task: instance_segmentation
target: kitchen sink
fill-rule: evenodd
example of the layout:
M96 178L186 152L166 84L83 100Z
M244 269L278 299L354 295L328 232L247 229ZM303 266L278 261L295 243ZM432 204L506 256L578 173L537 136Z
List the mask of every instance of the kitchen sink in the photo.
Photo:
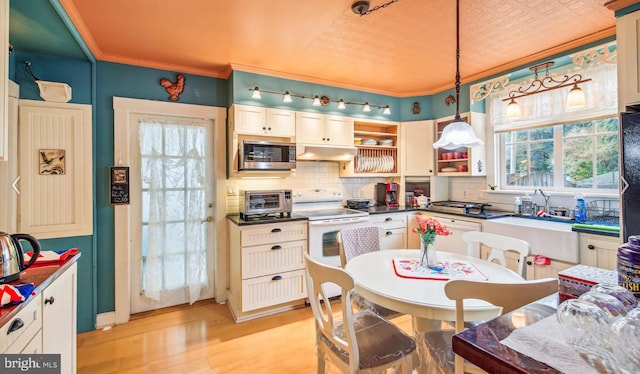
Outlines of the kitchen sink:
M484 231L497 234L514 237L528 242L531 247L531 255L542 255L551 259L573 263L579 263L579 244L578 233L572 231L572 223L576 221L568 221L564 222L551 219L512 217L493 218L488 220L484 223Z

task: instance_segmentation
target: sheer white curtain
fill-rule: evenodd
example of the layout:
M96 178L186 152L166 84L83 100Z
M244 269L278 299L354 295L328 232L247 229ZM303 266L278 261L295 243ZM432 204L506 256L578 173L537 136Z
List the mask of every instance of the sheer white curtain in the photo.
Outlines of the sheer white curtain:
M205 167L207 128L198 124L152 119L144 119L139 122L140 148L142 158L143 220L148 226L148 231L143 237L142 247L146 249L143 273L143 291L145 296L153 300L160 300L164 290L184 288L188 288L190 304L199 298L202 287L208 284L205 224L200 223L205 215L205 192L206 188Z
M588 118L594 118L608 116L617 113L617 65L596 60L585 67L562 67L550 71L550 75L560 81L565 74L570 75L577 73L581 73L584 79L592 79L588 82L578 85L584 91L586 99L586 106L570 110L566 109L566 99L572 86L565 87L516 99L521 109L522 114L521 118L513 120L506 118L507 101L502 100L508 97L509 92L520 87L527 87L534 78L532 77L511 82L501 89L493 91L486 99L486 106L487 120L493 127L495 132L502 132L565 123L576 122ZM538 71L539 79L544 79L545 71Z

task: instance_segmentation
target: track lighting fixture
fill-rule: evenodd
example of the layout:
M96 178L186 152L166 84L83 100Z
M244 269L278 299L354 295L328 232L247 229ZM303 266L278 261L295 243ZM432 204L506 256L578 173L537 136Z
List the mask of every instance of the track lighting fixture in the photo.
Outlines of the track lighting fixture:
M337 103L337 109L342 110L346 109L346 105L359 105L363 107L363 112L370 112L372 108L376 108L382 110L382 114L387 115L391 115L391 109L389 105L372 105L367 102L363 103L355 102L350 102L340 99L336 101L332 101L329 97L322 95L315 95L311 97L289 93L289 91L281 92L262 90L257 86L248 89L253 92L251 96L254 99L261 99L261 94L264 93L279 95L283 95L283 103L291 103L294 97L302 99L307 99L312 100L312 106L327 106L333 102Z

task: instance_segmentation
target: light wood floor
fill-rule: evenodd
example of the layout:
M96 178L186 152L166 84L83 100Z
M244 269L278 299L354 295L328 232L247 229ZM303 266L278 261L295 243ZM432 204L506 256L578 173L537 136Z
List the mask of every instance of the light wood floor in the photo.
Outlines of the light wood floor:
M181 374L208 373L245 373L250 374L316 373L315 333L311 308L306 307L238 324L234 323L227 306L210 301L203 301L190 305L175 307L134 315L129 323L115 326L109 330L101 330L78 334L78 374L128 373ZM411 328L411 319L407 316L401 316L392 321L408 332ZM331 373L339 373L337 369L329 365ZM334 302L332 308L339 308L339 304Z

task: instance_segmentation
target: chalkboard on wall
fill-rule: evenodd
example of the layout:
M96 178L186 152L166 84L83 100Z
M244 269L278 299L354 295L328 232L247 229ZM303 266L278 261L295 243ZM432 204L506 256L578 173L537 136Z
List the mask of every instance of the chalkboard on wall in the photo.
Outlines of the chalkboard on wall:
M115 167L110 167L110 186L111 184L110 193L110 203L113 205L119 205L130 204L129 193L129 167L119 166Z

